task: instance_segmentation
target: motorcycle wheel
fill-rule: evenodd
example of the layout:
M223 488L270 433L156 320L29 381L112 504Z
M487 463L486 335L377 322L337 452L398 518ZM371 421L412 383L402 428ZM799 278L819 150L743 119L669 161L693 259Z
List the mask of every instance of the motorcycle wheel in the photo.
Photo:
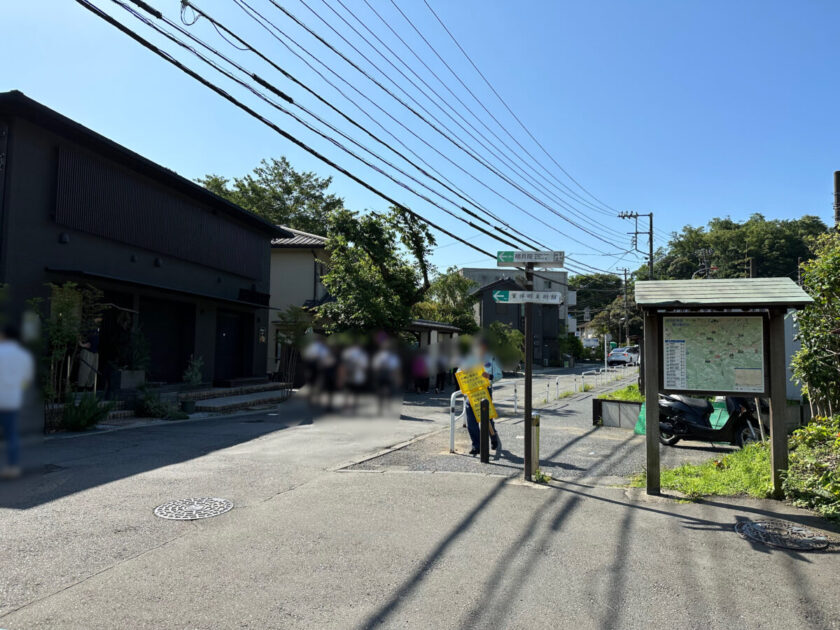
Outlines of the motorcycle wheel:
M659 437L659 441L664 445L669 446L675 445L681 438L672 434L660 431Z
M760 441L759 430L756 426L751 426L752 423L745 421L737 431L735 438L735 443L739 448L743 448L748 444Z

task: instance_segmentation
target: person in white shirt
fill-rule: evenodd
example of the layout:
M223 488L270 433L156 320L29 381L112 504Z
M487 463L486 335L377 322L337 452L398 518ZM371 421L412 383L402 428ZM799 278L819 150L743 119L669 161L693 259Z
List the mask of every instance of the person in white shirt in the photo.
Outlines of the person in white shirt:
M7 465L0 470L0 478L7 479L18 477L21 473L20 462L19 421L20 411L22 407L24 390L29 386L34 377L34 362L30 353L19 344L19 331L14 327L8 324L0 334L0 423L6 443Z

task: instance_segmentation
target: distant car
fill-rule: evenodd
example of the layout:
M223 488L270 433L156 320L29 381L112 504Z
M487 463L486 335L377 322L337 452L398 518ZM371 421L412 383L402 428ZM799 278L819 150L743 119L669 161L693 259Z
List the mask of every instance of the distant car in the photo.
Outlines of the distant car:
M620 365L634 365L639 363L640 354L638 346L630 346L628 347L620 347L616 348L610 352L607 358L607 363L609 366Z

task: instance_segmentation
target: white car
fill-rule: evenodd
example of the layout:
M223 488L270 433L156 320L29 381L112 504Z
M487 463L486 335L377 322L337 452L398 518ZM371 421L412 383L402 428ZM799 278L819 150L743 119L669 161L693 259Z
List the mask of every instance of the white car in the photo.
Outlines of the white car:
M619 347L612 350L607 357L607 363L609 366L620 365L634 365L639 363L640 353L638 346L630 346L628 347Z

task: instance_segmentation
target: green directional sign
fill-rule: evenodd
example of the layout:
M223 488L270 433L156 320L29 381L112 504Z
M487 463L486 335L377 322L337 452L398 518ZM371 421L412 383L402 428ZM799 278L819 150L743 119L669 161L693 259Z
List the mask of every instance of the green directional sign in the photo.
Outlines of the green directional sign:
M525 264L532 263L536 266L541 267L564 267L564 252L560 251L527 251L503 250L497 252L497 267L521 266Z
M549 304L563 304L563 296L561 292L555 291L544 291L494 290L491 295L496 303L526 303Z

